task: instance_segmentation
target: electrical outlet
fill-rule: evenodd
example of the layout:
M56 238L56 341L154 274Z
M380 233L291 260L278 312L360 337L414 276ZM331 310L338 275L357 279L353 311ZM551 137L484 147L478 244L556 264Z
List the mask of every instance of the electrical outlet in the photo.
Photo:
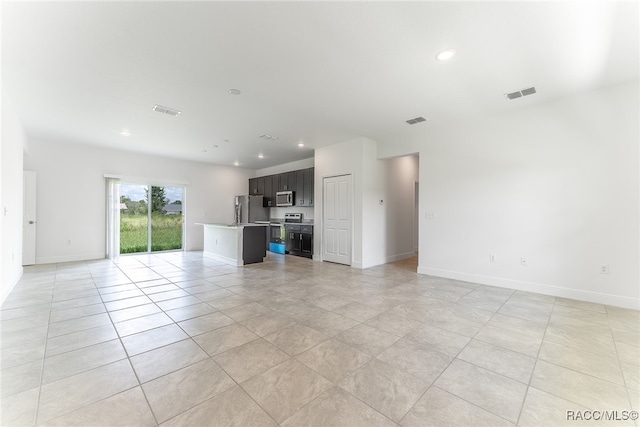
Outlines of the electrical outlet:
M528 266L528 262L526 257L522 257L521 256L520 261L521 266Z
M425 213L425 219L435 219L436 217L435 212L431 211L429 211Z
M602 264L600 268L600 274L609 274L609 265L607 264Z
M71 241L69 238L67 241L67 245L71 245Z
M493 263L497 262L496 261L496 255L492 253L489 256L489 261Z

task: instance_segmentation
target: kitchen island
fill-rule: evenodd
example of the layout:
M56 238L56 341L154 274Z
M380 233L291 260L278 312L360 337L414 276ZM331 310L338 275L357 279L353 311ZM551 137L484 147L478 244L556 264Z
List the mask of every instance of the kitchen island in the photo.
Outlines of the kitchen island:
M263 262L263 260L266 255L266 236L268 224L230 224L230 225L210 223L196 223L196 225L202 225L204 229L204 248L203 255L231 265L240 266L248 264Z

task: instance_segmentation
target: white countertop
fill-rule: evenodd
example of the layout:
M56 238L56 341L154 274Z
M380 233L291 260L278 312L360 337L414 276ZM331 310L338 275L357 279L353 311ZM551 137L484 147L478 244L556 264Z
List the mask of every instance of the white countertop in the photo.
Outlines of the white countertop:
M228 228L235 228L235 229L247 227L265 227L269 225L268 223L261 224L255 223L237 224L233 224L211 223L194 223L197 225L201 225L209 227Z

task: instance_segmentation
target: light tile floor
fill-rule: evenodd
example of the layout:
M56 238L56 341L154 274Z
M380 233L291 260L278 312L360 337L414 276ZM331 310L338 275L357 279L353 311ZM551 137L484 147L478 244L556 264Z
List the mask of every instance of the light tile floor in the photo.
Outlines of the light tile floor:
M97 426L213 426L236 425L265 426L451 426L634 425L634 420L568 421L567 410L588 418L592 411L619 411L608 414L620 419L640 408L640 315L637 311L415 274L415 258L365 270L271 254L267 262L241 268L230 267L202 257L200 252L123 256L117 264L104 260L29 267L0 310L1 426L60 425Z

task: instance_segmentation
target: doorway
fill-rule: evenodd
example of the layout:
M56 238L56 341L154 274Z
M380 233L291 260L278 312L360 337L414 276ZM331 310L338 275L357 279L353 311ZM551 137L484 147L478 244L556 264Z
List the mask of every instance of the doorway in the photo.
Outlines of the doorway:
M36 215L36 171L24 171L23 174L23 238L22 261L22 266L33 265L36 263L36 228L37 224Z
M327 177L323 179L323 227L322 252L323 260L347 265L351 265L352 253L352 179L351 175L343 175L341 176Z
M120 254L152 252L174 250L179 250L183 249L184 225L184 187L157 186L133 183L120 183L120 222L119 226L120 238Z

